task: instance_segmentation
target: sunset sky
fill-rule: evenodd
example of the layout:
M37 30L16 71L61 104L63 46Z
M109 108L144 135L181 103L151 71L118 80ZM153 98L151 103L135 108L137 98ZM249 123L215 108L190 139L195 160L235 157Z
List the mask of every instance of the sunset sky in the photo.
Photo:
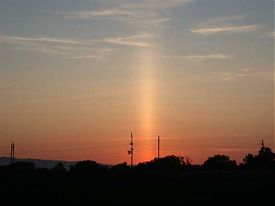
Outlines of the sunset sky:
M192 163L201 163L210 155L225 154L238 161L242 160L245 154L257 152L262 138L269 147L274 147L274 0L0 0L0 156L9 156L9 145L13 140L16 144L16 157L71 160L91 159L105 163L129 162L128 151L131 131L134 136L134 163L152 159L157 155L157 135L161 136L161 156L171 154L191 157Z

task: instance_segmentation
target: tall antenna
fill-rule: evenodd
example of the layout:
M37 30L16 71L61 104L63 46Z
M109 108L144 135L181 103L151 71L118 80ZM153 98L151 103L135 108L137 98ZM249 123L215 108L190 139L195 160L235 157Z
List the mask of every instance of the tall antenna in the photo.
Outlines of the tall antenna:
M160 136L158 136L158 141L157 139L158 145L158 160L160 157Z
M15 161L15 143L13 142L12 141L11 146L10 160L10 164L13 164Z
M131 167L133 167L133 150L134 152L133 143L133 136L131 131L131 136L130 149L128 151L129 156L130 154L131 160Z

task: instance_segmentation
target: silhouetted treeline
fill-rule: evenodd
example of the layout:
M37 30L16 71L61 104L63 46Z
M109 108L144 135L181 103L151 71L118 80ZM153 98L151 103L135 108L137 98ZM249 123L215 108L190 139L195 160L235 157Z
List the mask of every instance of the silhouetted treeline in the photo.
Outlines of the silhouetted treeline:
M0 196L2 202L11 201L22 203L51 204L79 204L88 203L91 205L190 205L194 204L205 205L234 205L237 203L245 205L252 204L262 205L268 203L275 206L275 202L273 197L275 185L275 155L271 149L262 145L257 155L246 154L243 162L237 166L236 161L232 160L227 155L215 155L209 158L201 165L192 165L188 158L184 158L179 156L168 156L161 158L156 158L150 161L141 163L131 168L126 162L111 166L100 164L94 161L81 161L72 166L67 170L61 162L51 169L41 168L36 168L34 164L29 162L16 162L10 165L0 167Z
M229 156L218 154L208 158L201 166L197 165L192 165L188 158L177 156L172 155L161 158L156 158L150 161L140 163L132 168L125 162L123 163L111 166L100 164L95 161L91 161L89 160L77 162L76 164L71 166L68 171L62 163L58 163L55 167L51 169L41 168L35 168L35 164L30 162L16 162L10 165L0 167L1 170L6 170L19 172L38 171L47 171L53 173L57 173L61 174L68 173L76 175L98 175L110 173L112 174L116 173L120 173L124 174L133 171L133 172L150 171L170 171L195 170L275 170L275 155L269 147L262 146L259 151L257 155L247 154L243 160L238 166L235 160L231 160Z

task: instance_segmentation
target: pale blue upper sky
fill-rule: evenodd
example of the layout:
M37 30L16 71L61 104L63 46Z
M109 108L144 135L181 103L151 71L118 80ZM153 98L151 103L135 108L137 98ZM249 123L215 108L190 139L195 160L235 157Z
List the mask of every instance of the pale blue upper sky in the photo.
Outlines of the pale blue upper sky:
M140 137L149 138L157 133L161 133L168 138L183 138L192 137L201 141L203 137L224 136L235 137L244 136L256 141L259 135L271 143L273 134L274 68L274 0L268 0L46 0L0 0L0 137L5 145L12 140L28 142L44 141L46 137L58 136L61 140L70 135L72 139L76 136L84 142L92 135L103 139L112 136L116 138L124 136L132 129ZM209 144L198 148L209 148ZM141 126L145 121L148 126ZM221 142L217 141L217 148Z

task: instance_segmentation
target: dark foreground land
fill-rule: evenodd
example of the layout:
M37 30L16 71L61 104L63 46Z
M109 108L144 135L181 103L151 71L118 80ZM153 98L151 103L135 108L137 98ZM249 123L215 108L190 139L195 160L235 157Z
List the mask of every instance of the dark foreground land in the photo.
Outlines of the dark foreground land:
M156 170L140 170L120 167L106 170L97 165L97 167L74 170L67 172L60 169L55 171L40 169L35 170L28 168L21 169L8 167L4 167L0 168L0 195L1 201L0 205L5 205L15 203L22 203L42 205L62 204L69 204L80 205L86 203L89 205L275 205L275 171L249 171L245 170L231 171L214 171L198 170L194 169L190 170L171 170L171 169L160 172Z

